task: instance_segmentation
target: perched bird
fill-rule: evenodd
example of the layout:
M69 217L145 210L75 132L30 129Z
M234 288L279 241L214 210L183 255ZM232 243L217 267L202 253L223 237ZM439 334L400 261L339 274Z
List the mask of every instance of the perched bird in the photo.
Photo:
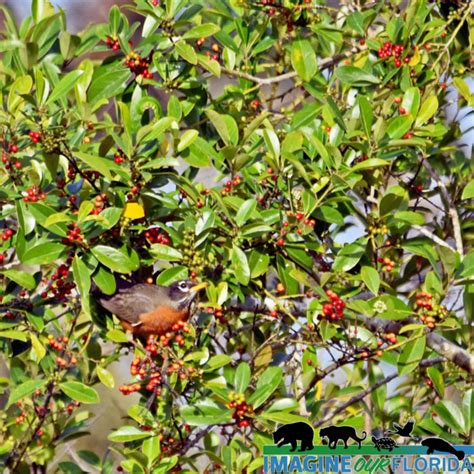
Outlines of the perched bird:
M136 336L145 338L151 335L160 335L170 331L175 323L188 320L191 314L192 305L200 290L206 287L207 283L197 283L192 281L184 280L172 284L168 287L141 283L118 289L116 294L109 296L103 295L97 298L99 304L119 318L124 329L131 332Z
M402 428L399 424L395 423L392 425L395 430L396 431L387 431L386 430L385 435L396 435L406 437L410 437L412 431L414 427L414 423L413 419L410 418L406 424Z

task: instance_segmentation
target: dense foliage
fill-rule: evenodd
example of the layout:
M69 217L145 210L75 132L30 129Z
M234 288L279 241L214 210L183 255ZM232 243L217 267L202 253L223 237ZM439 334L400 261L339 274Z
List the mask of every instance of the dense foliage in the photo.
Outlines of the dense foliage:
M32 0L32 16L17 25L6 8L1 7L4 25L0 46L1 234L0 281L1 295L0 345L9 376L0 380L0 462L14 472L45 472L48 464L63 472L110 472L117 467L133 473L204 472L253 472L262 466L261 452L278 423L310 419L315 427L341 420L358 428L387 427L392 421L415 416L418 434L443 433L451 442L468 442L472 432L474 398L470 386L474 363L469 351L474 290L474 254L471 250L473 184L470 150L459 148L460 120L474 103L465 79L471 63L468 2L351 2L336 9L319 0L157 1L135 0L130 6L111 8L108 24L94 24L78 35L67 33L65 14L42 0ZM93 292L115 293L115 274L162 285L188 278L210 283L193 319L162 337L132 341L113 317L97 307ZM137 397L122 426L108 436L113 453L102 459L91 451L79 451L73 461L59 447L85 433L91 416L86 404L100 404L97 384ZM129 351L133 352L129 383L117 388L109 365Z

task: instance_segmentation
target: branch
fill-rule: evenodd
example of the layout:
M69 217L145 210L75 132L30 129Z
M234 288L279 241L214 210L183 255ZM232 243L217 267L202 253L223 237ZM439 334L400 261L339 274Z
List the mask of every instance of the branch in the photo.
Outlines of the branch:
M329 415L322 418L315 424L312 426L317 427L321 426L329 420L333 418L340 413L350 406L362 400L367 396L382 386L387 384L391 381L399 376L397 372L396 372L380 380L357 395L353 397L346 402L340 405L333 411ZM425 359L420 362L420 367L426 367L431 366L444 361L444 358L440 357L432 359Z
M470 374L474 374L474 356L464 349L440 335L432 332L426 335L427 345L441 356L442 356ZM357 318L362 321L367 328L374 332L381 331L398 333L405 321L397 321L385 320L378 318L369 318L362 315ZM412 323L416 321L407 318L407 322Z
M423 159L423 164L431 176L433 180L435 180L439 187L441 194L443 197L449 214L451 218L456 248L460 255L463 256L463 244L461 231L461 227L458 214L450 195L444 183L430 164L427 159Z
M297 76L297 72L293 71L272 77L260 77L236 70L227 69L222 67L222 71L228 75L246 79L260 86L273 84L291 79ZM349 57L359 51L359 48L354 48L343 54L338 54L333 57L320 60L318 64L320 72L336 64L345 58Z
M412 227L413 229L418 231L425 236L431 239L432 241L441 246L453 250L453 248L443 240L437 236L435 234L424 227L417 225L413 225Z

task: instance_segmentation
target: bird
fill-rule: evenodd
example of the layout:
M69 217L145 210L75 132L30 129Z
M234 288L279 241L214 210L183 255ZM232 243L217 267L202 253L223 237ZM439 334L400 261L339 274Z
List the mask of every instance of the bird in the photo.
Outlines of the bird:
M392 425L395 430L396 431L387 431L386 430L385 435L396 435L406 437L410 437L412 431L414 427L414 423L413 419L410 418L406 424L403 427L396 423Z
M208 285L204 282L198 283L188 280L182 280L167 286L139 283L121 288L112 296L101 295L97 299L98 303L104 308L117 316L120 320L123 328L134 336L146 338L152 335L161 335L171 331L173 326L180 321L187 321L191 315L193 304L199 292Z

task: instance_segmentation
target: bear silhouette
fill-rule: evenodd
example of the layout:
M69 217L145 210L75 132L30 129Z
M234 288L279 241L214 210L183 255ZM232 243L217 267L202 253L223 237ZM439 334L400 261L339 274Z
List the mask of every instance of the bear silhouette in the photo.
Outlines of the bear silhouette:
M347 426L330 426L320 430L320 434L321 438L326 437L328 438L328 444L330 449L335 449L337 445L339 440L342 440L346 449L348 447L347 442L350 437L357 442L360 450L361 446L361 442L367 437L367 433L364 431L363 433L364 437L358 438L356 431L353 427Z
M291 452L295 451L297 446L297 441L301 441L301 446L299 451L313 450L313 446L314 430L310 425L304 422L296 422L294 423L284 425L277 429L273 434L273 438L278 447L280 447L286 444L291 444Z

